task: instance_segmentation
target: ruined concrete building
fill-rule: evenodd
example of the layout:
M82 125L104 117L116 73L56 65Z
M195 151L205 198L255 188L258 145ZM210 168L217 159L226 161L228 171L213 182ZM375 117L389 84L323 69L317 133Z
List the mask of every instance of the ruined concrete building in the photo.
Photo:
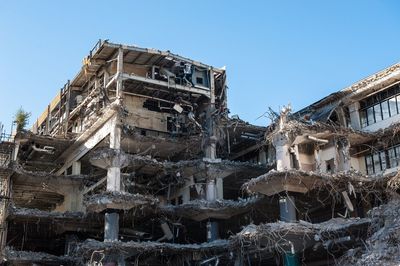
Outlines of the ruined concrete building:
M400 202L397 192L399 181L397 172L400 159L400 138L398 134L400 113L400 65L395 65L325 98L295 113L288 106L278 113L270 112L273 122L267 127L254 126L228 114L227 101L227 79L225 71L172 53L99 41L84 60L83 66L76 76L63 87L34 124L31 130L18 132L10 139L3 139L0 144L1 204L1 258L5 265L308 265L398 265L400 260L400 222L398 216Z

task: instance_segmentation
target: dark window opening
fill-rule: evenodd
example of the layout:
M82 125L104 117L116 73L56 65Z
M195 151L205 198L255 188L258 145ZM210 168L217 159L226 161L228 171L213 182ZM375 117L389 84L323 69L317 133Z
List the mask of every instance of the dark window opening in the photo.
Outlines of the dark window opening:
M158 101L150 99L148 99L143 103L143 107L151 111L160 112L166 111L168 112L173 106L173 104L166 102Z
M183 203L183 196L179 196L177 200L178 201L178 205L184 204Z
M196 84L200 84L203 85L203 78L199 77L196 77Z
M332 157L332 159L325 161L326 165L326 171L329 173L333 173L335 170L334 160Z
M332 112L332 113L329 119L329 120L335 124L339 125L339 119L336 111Z

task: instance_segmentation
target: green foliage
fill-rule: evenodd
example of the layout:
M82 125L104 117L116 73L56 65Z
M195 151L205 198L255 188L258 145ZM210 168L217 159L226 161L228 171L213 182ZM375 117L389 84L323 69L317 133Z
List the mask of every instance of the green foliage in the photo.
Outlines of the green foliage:
M27 112L22 109L22 107L20 107L17 111L14 118L17 125L17 132L19 132L23 130L27 125L31 114L30 112Z

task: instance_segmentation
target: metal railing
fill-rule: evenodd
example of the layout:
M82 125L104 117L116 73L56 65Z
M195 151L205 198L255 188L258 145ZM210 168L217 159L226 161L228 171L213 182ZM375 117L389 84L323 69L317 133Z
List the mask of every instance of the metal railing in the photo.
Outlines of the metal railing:
M95 45L90 51L89 54L90 59L94 53L98 50L105 41L104 41L101 39L99 39L97 43Z

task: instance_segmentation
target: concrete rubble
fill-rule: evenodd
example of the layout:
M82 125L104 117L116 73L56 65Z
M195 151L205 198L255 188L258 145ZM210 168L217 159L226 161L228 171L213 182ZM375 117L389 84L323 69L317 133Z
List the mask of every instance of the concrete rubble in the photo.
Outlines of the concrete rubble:
M169 52L118 44L100 40L83 60L83 65L75 77L66 83L29 130L18 131L0 139L0 254L3 265L230 265L239 266L262 265L400 265L399 239L400 133L400 64L392 66L328 96L296 112L287 105L277 112L271 109L266 113L272 120L266 127L252 125L234 115L229 116L226 70L201 63Z

